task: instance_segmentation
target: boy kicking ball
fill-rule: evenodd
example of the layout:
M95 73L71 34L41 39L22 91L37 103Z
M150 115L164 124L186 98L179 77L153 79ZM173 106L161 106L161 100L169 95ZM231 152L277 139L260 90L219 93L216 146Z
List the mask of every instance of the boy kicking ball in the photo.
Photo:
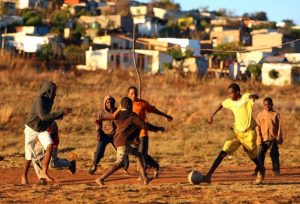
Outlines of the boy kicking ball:
M204 176L202 181L207 183L211 183L211 176L222 161L228 154L232 154L234 152L242 145L244 150L255 164L258 168L258 172L255 184L261 184L264 179L265 171L260 162L258 158L257 151L256 138L257 138L255 129L256 125L255 121L252 116L253 110L254 100L258 99L258 95L249 93L241 94L239 85L233 82L228 88L228 98L223 101L212 114L208 121L209 124L212 124L214 116L224 107L232 111L234 115L234 131L232 135L225 142L224 146L212 165L208 173Z

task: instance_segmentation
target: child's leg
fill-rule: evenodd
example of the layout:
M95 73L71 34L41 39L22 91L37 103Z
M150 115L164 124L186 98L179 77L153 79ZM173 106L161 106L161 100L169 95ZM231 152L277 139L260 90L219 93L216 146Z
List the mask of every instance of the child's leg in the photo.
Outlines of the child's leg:
M280 172L280 167L279 154L279 150L278 145L276 141L272 141L270 147L270 156L272 161L273 171L275 174L279 174Z
M21 183L24 184L28 184L28 180L27 175L30 167L31 161L33 157L33 151L35 143L35 141L38 135L39 134L26 125L25 126L24 132L25 138L25 158L24 167L21 179Z
M209 183L211 182L211 177L214 172L225 157L226 157L227 153L223 151L221 151L215 160L210 169L208 173L203 177L203 181Z
M145 164L143 156L144 155L140 152L139 152L138 148L131 146L129 146L128 149L129 149L128 152L133 155L136 156L137 160L137 170L140 174L143 180L145 185L147 185L149 181L149 180L146 174L144 164Z
M265 155L267 151L269 146L268 147L268 143L263 142L263 144L258 146L258 158L260 162L262 167L265 169L264 167ZM255 172L256 176L259 170L259 167L257 166L256 167Z
M229 137L224 144L222 150L217 157L211 167L208 173L203 178L203 182L211 183L211 177L214 172L222 161L225 158L228 153L232 153L238 149L241 144L239 140L238 140L236 136L233 135Z
M127 153L126 146L122 146L117 148L117 159L115 164L100 177L95 179L95 182L99 185L101 186L104 185L104 180L116 171L122 167L122 163L123 161L126 157Z
M32 160L25 160L24 165L23 173L22 176L22 180L21 178L22 182L20 183L24 184L28 184L28 180L27 175L30 167L31 161Z
M90 168L88 173L90 174L94 174L96 172L97 168L97 166L100 161L104 156L105 150L108 143L105 138L105 136L104 136L100 139L102 140L97 143L96 151L95 151L93 163L91 167Z
M46 150L45 155L42 166L42 170L40 174L40 177L45 179L48 181L54 181L54 179L50 177L48 173L48 169L52 153L53 143L52 138L51 140L50 134L46 131L45 131L38 134L38 138L44 149Z
M149 142L149 137L147 136L143 136L145 137L140 137L141 144L140 145L140 151L143 155L146 165L145 167L147 168L148 166L154 168L155 168L154 177L155 178L157 178L159 173L159 167L160 169L159 163L155 160L148 154Z

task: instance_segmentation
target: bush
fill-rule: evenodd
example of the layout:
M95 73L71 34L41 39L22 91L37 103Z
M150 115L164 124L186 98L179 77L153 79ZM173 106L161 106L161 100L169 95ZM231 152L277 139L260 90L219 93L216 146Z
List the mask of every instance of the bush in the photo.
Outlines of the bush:
M40 14L35 11L29 11L31 10L27 11L26 11L23 16L24 21L24 25L29 26L35 26L42 25L42 19Z
M261 74L261 65L259 64L250 64L249 66L248 64L247 71L248 72L252 75L250 76L256 80L258 80Z
M276 70L272 69L269 73L269 77L274 80L278 78L279 78L279 72Z

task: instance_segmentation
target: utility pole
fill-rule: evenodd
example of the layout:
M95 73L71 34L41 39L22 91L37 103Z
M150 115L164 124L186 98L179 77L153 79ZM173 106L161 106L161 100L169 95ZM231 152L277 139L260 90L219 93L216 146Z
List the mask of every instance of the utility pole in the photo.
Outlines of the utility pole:
M2 40L1 49L2 47L1 53L3 56L4 50L4 38L3 33L1 36ZM7 32L7 27L5 27L5 35Z

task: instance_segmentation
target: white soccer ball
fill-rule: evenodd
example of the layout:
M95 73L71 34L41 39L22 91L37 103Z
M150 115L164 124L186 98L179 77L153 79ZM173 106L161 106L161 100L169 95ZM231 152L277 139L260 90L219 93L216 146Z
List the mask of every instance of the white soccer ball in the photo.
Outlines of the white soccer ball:
M193 170L193 171L190 172L188 176L188 179L189 183L193 184L194 185L198 185L202 182L202 178L203 178L202 174L198 171Z

